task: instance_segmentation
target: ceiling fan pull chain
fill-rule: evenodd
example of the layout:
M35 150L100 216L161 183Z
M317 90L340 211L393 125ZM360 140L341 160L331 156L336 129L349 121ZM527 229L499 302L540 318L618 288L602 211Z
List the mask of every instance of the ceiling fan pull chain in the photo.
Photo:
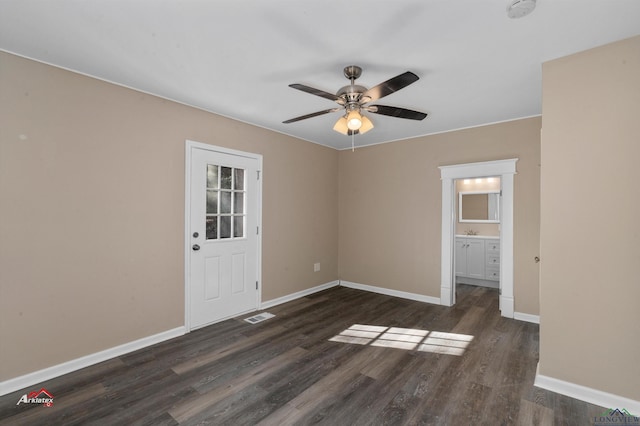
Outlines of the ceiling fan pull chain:
M354 143L355 133L352 133L352 152L356 151L355 150L354 147Z

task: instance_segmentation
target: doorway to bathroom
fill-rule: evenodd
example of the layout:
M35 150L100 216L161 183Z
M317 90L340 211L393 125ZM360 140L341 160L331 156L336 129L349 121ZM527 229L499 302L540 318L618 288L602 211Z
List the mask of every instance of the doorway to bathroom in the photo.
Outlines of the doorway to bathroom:
M456 216L455 229L454 275L456 284L466 284L497 289L499 288L500 251L500 237L501 181L499 175L489 177L479 177L455 180L454 212Z
M461 181L464 186L464 180L486 179L499 177L501 196L497 196L500 225L498 244L497 262L499 262L498 277L500 297L499 302L501 315L512 319L514 314L513 279L513 185L517 159L502 160L446 166L439 167L441 171L442 191L442 231L441 254L441 305L450 306L456 304L456 274L455 265L457 218L462 212L455 212L460 202L455 198L460 196L456 188L456 181ZM471 200L472 205L479 200Z

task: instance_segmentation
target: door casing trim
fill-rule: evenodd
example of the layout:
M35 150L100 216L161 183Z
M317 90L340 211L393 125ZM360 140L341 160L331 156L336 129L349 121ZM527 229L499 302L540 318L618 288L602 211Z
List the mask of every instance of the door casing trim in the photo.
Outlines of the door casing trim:
M191 287L190 274L190 264L191 244L189 222L191 215L191 174L192 152L194 148L223 154L249 158L254 159L258 162L258 167L259 177L257 181L257 224L259 232L256 239L257 246L256 257L256 280L258 284L258 288L256 304L256 309L260 308L262 297L262 206L263 156L259 154L246 152L199 142L190 140L185 140L185 190L184 245L184 316L185 314L184 326L186 333L192 330L190 318L190 291Z
M502 317L514 318L514 285L513 232L514 178L518 158L444 166L440 166L442 186L442 231L441 254L441 292L440 305L451 306L455 304L455 275L453 270L454 260L455 214L454 206L455 200L455 180L469 178L499 176L501 180L502 199L500 243L500 308Z

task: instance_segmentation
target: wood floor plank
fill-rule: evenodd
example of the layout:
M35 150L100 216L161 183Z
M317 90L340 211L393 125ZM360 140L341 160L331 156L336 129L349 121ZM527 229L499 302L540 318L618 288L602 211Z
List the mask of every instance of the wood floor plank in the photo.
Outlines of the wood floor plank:
M182 422L191 418L203 411L203 407L216 403L230 396L234 393L259 381L267 375L272 373L273 369L284 368L291 362L301 358L307 351L299 347L295 347L289 351L266 362L258 365L253 369L244 373L244 374L222 384L218 387L213 388L204 393L199 393L193 397L182 401L171 409L169 413L177 422Z
M300 410L302 406L298 401L298 396L309 392L315 393L315 398L319 398L316 389L323 389L316 383L338 375L334 371L342 364L349 361L361 349L350 346L339 346L327 342L325 350L312 353L293 365L287 371L280 371L262 381L260 387L268 391L270 395L252 408L266 415L270 415L291 401Z
M377 347L364 347L346 359L344 363L338 365L331 371L311 386L306 389L275 412L270 415L268 421L277 423L290 422L297 422L304 418L316 416L320 406L326 407L326 400L330 400L330 406L335 404L334 397L339 394L344 388L348 388L350 383L357 378L376 376L376 369L372 366L376 366L383 362L398 364L407 355L402 350L389 353L389 349ZM387 368L387 371L394 371L395 367ZM290 413L291 407L295 408L295 413ZM335 343L337 348L341 343Z
M552 409L542 406L526 400L521 400L519 415L517 421L517 425L527 426L550 425L554 424L554 414Z
M170 340L4 396L0 398L0 425L219 425L291 425L324 424L333 426L350 425L546 425L550 424L585 425L605 409L533 386L539 351L539 326L499 316L498 290L458 284L456 306L444 307L339 286L268 309L275 317L255 325L242 321L247 315L209 326ZM44 387L55 395L53 408L16 403L22 394Z
M267 397L268 393L256 385L250 385L222 400L204 407L199 413L180 424L189 425L251 425L256 424L255 418L262 417L262 412L249 408L259 404Z
M375 386L370 386L366 393L362 393L358 395L351 401L342 404L345 412L356 407L364 408L351 415L353 425L368 425L378 423L382 418L386 408L389 407L394 398L401 390L408 379L416 373L423 360L422 354L410 353L405 353L403 357L399 358L396 366L380 373L377 377Z
M307 424L334 426L337 422L347 425L356 425L358 420L361 419L363 414L368 414L371 407L367 404L363 404L363 398L377 387L375 380L367 376L358 374L349 378L337 392L328 395L320 400L320 404L318 404L311 410L304 415L303 419L300 423Z
M172 367L173 371L178 374L182 374L188 371L196 369L203 366L214 362L219 359L239 351L241 351L247 347L254 344L254 342L247 338L245 338L230 345L201 355L188 360ZM277 334L281 333L285 330L280 327L271 327L273 328L263 329L262 333L262 337L267 338Z

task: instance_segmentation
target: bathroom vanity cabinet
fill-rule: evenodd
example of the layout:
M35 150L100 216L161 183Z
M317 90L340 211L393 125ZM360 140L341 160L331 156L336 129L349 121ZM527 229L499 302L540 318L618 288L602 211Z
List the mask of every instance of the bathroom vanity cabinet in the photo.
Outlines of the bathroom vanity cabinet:
M457 235L455 243L455 266L456 282L497 288L500 275L500 242L499 237L473 236L467 236Z
M485 243L484 239L474 238L466 238L456 237L456 276L460 276L480 279L484 279L485 275L485 261L484 257L485 249Z

